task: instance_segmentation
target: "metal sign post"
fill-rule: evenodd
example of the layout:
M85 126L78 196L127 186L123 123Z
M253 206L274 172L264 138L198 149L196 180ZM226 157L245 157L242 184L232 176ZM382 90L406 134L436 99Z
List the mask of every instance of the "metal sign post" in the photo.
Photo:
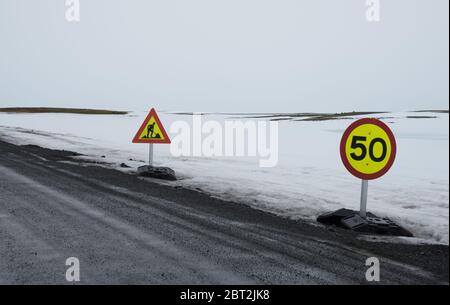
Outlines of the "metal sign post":
M153 167L151 166L153 166L153 161L154 149L153 144L149 144L149 166Z
M367 206L368 188L368 180L364 180L363 178L362 182L361 191L360 214L360 216L365 219L366 219L367 213Z

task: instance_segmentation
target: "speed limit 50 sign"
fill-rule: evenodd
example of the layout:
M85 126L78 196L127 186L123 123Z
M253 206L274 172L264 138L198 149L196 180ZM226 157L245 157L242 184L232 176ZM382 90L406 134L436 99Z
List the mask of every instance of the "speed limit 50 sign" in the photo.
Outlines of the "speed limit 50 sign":
M344 133L341 141L340 150L341 158L345 166L350 173L359 178L365 180L371 180L379 178L388 172L395 160L397 147L395 138L392 132L388 126L380 120L372 118L365 118L357 121L350 125Z
M340 155L343 162L348 171L353 175L361 179L361 185L360 208L359 214L352 210L346 209L341 209L335 212L322 215L318 217L318 221L327 224L334 224L360 232L373 233L383 233L405 236L413 236L410 232L400 227L388 219L376 217L375 215L367 212L368 194L369 180L373 180L382 176L388 172L392 166L396 158L397 146L394 135L390 128L380 120L372 118L365 118L356 121L349 126L345 131L342 137L340 145Z

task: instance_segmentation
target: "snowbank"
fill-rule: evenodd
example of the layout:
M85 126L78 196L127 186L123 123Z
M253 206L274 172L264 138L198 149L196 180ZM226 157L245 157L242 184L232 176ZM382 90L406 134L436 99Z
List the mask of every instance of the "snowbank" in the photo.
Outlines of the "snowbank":
M279 162L276 168L259 168L257 158L232 158L172 157L168 145L155 146L155 163L174 168L182 179L175 183L187 187L198 188L222 198L236 200L287 217L313 220L321 213L343 207L355 209L359 207L360 182L346 171L339 158L339 141L344 130L352 120L339 120L312 122L287 120L279 122ZM420 238L436 242L448 244L449 226L449 114L421 113L420 116L434 116L438 118L407 118L412 113L377 114L394 130L398 143L398 154L396 162L390 172L379 180L370 182L368 209L377 214L390 217L403 225ZM107 157L100 159L118 166L123 162L135 168L147 161L148 145L131 144L131 140L145 116L146 112L138 112L131 115L118 115L106 116L63 114L0 114L0 137L21 144L34 144L46 147L76 151L94 158ZM167 128L175 120L192 121L190 116L165 113L159 113ZM212 119L220 121L237 116L207 115L204 120Z

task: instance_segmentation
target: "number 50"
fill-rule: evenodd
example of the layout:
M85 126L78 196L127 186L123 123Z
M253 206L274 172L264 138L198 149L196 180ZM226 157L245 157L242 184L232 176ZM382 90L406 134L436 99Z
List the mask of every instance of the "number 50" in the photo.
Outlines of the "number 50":
M366 157L368 151L370 159L376 162L382 162L386 158L387 152L387 144L385 140L381 138L374 138L370 143L368 149L366 145L367 137L359 136L353 136L351 144L351 148L355 150L358 149L362 152L359 155L354 152L349 155L356 161L363 161ZM382 146L382 153L379 157L375 156L374 151L375 145L379 142Z

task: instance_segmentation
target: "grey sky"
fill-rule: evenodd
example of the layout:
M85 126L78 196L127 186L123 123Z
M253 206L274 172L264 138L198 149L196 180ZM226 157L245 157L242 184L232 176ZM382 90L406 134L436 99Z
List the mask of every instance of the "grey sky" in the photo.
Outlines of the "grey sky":
M68 23L65 19L65 0L0 0L0 106L43 106L85 107L144 110L152 106L168 110L209 111L316 111L441 109L448 109L449 41L449 0L381 0L381 23L368 23L365 18L365 0L81 0L81 23Z

